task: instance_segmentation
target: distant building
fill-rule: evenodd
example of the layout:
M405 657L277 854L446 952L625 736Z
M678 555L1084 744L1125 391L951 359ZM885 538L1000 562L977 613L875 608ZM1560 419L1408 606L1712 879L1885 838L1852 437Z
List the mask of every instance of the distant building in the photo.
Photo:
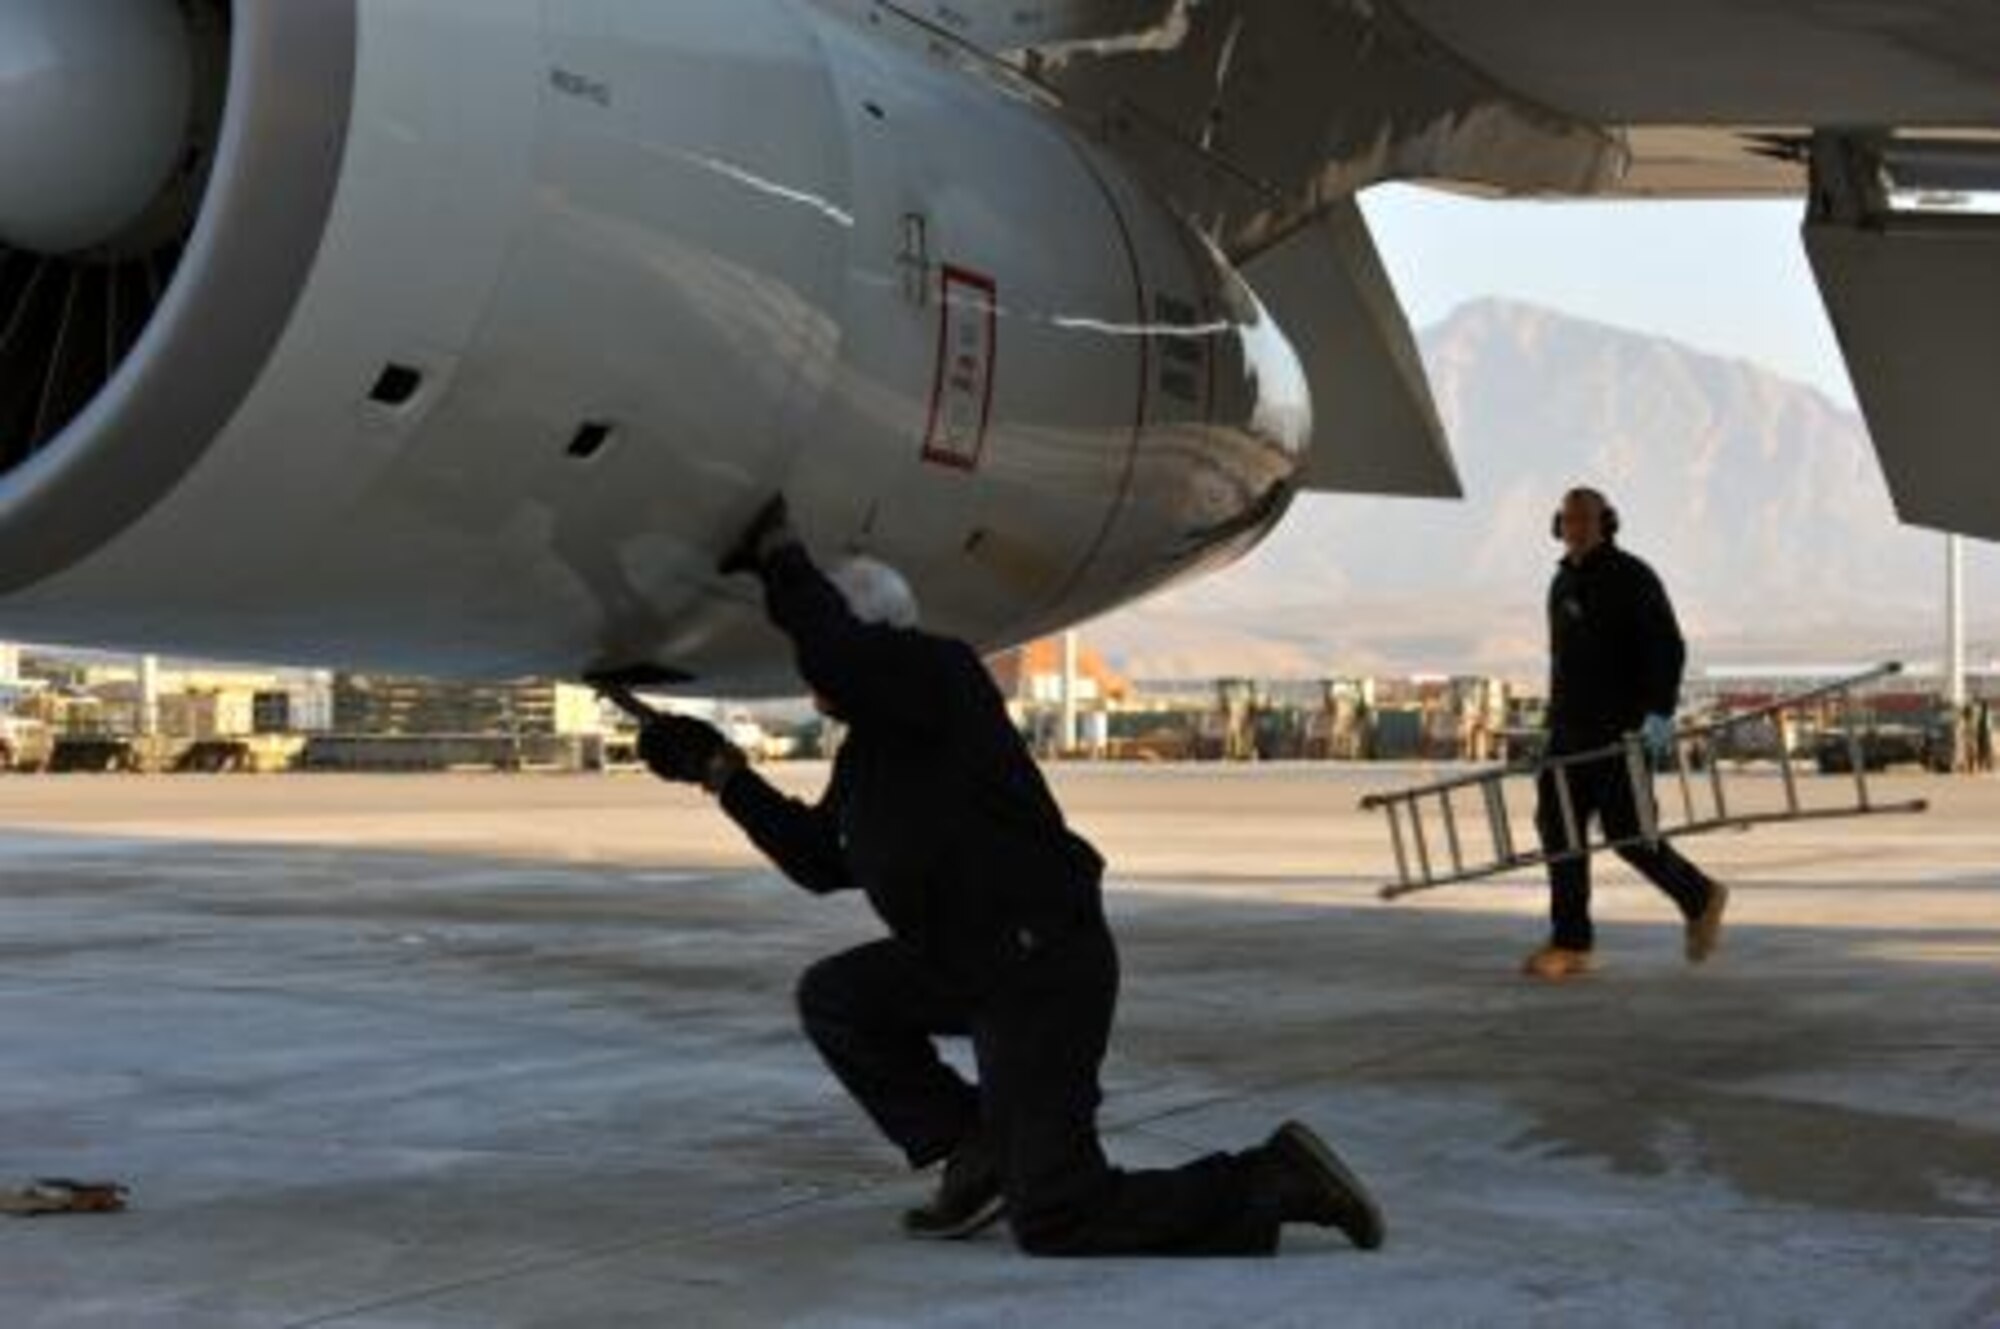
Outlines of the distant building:
M1048 638L995 656L989 662L989 668L1006 701L1018 707L1039 709L1063 704L1063 644L1060 638ZM1099 653L1086 647L1079 652L1077 703L1084 708L1097 708L1127 702L1133 694L1133 684L1111 668Z
M287 691L269 690L255 693L252 699L252 720L254 733L261 735L296 733L294 717L295 707L293 694Z
M1075 692L1076 730L1070 737L1064 734L1063 710L1065 701L1064 641L1059 637L1038 641L992 658L987 664L1015 722L1035 749L1049 755L1066 755L1072 746L1096 756L1108 750L1111 734L1111 712L1130 702L1134 691L1131 683L1112 669L1100 654L1087 648L1079 648Z
M159 699L159 732L167 737L199 741L242 738L255 734L255 693L246 689L227 689L211 691L167 693Z
M444 682L398 676L337 674L332 687L332 730L340 734L367 737L476 736L565 737L599 735L606 731L602 706L594 691L580 686L540 680L501 684Z
M283 694L287 697L288 723L284 730L270 732L287 732L310 735L331 732L334 721L333 703L335 675L327 671L317 671L295 679Z
M196 667L161 670L154 677L154 692L149 695L146 678L136 663L89 663L56 672L61 679L60 726L64 733L134 736L152 732L165 739L202 741L246 737L254 733L254 699L258 692L276 686L275 673Z

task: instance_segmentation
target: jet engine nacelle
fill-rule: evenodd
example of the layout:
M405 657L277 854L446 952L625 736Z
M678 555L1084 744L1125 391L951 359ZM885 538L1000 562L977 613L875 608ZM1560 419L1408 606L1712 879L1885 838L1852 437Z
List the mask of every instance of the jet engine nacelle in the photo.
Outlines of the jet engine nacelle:
M783 665L748 584L715 576L714 559L772 491L789 493L803 531L823 555L865 550L906 570L934 627L997 646L1082 618L1250 547L1284 512L1309 440L1311 404L1296 355L1247 288L1200 236L1034 96L900 37L873 8L759 0L236 0L0 0L0 13L100 11L33 72L0 70L0 159L12 110L86 92L127 60L176 118L177 154L150 143L65 175L0 185L0 635L171 652L496 676L654 663L711 688L775 681Z

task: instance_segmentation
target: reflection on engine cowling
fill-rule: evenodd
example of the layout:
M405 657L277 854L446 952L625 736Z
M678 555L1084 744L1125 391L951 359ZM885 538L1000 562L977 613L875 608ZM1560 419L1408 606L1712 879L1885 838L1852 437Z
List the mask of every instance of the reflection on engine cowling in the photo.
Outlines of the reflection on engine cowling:
M828 8L749 0L638 6L605 0L510 0L442 7L330 1L204 13L232 39L219 67L213 184L169 187L115 243L63 260L88 275L49 276L50 256L0 258L0 281L40 357L0 379L9 460L38 456L35 486L0 479L0 636L471 676L561 675L643 660L717 690L788 685L788 660L748 587L715 574L715 557L772 492L785 491L809 540L828 556L865 549L909 574L935 628L994 647L1097 612L1250 548L1286 510L1309 438L1313 408L1293 349L1230 266L1123 166L1029 97Z

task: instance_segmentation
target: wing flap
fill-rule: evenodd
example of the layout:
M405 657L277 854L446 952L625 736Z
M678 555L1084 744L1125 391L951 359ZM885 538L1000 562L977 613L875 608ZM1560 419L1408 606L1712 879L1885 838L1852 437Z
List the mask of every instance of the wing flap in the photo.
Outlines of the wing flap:
M1439 498L1462 497L1462 487L1414 337L1359 207L1349 200L1250 264L1243 274L1295 344L1307 370L1318 419L1306 487L1313 491Z
M2000 217L1914 215L1874 219L1866 226L1819 220L1806 226L1806 244L1899 514L1911 523L2000 541L2000 310Z

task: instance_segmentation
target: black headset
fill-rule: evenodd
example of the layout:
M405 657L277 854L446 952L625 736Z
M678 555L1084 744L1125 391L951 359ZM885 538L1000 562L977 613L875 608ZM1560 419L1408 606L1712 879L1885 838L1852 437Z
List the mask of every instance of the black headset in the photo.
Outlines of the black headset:
M1600 507L1602 536L1607 541L1615 540L1621 528L1621 520L1619 512L1600 491L1585 486L1571 491L1571 496L1588 495L1596 499ZM1560 542L1564 537L1562 509L1558 509L1552 520L1551 532L1554 539Z

